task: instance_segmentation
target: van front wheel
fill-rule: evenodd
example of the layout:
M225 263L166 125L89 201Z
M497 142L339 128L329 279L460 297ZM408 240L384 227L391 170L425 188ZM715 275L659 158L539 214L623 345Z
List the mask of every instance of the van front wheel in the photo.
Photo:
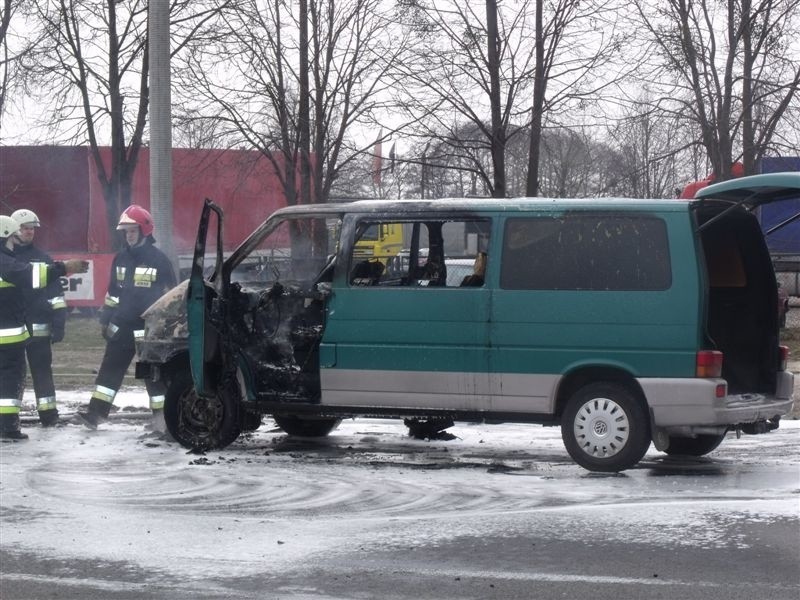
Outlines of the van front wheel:
M580 388L568 399L561 421L562 438L567 451L576 463L590 471L603 472L618 472L634 466L645 455L650 443L649 420L642 404L630 390L620 384L609 382L596 382Z
M241 432L238 411L238 397L231 391L220 390L211 397L202 397L196 393L189 368L179 370L171 380L166 392L164 414L167 429L174 439L187 448L205 450L224 448L235 440Z

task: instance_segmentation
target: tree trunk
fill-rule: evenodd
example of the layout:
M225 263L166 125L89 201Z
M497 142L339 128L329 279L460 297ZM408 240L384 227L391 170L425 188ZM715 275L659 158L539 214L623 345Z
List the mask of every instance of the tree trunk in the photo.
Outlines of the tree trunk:
M493 185L492 196L496 198L504 198L506 194L505 163L505 152L506 140L505 129L501 116L501 106L499 52L498 47L500 43L497 26L497 5L496 0L486 0L487 30L487 54L490 85L491 127L492 134L490 143L493 168Z
M742 0L741 13L741 21L743 48L742 69L742 145L744 174L748 175L756 173L756 160L757 150L755 144L755 132L753 118L754 101L753 86L753 63L752 32L753 25L750 0Z
M526 185L526 196L535 197L539 195L539 169L542 135L543 110L547 78L544 72L544 50L543 9L543 0L536 0L535 35L535 50L536 54L535 61L534 86L532 112L529 141L528 170Z
M310 136L310 105L309 100L310 88L309 84L308 33L308 0L300 0L299 5L299 100L298 116L299 132L300 167L300 204L307 204L311 202Z

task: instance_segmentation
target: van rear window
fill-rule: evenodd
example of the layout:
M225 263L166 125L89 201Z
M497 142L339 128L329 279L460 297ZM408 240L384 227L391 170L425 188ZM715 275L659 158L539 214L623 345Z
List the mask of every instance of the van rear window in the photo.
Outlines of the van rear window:
M505 290L662 290L671 286L671 268L666 226L663 220L649 216L592 214L583 213L544 218L511 218L506 221L504 236L500 286Z

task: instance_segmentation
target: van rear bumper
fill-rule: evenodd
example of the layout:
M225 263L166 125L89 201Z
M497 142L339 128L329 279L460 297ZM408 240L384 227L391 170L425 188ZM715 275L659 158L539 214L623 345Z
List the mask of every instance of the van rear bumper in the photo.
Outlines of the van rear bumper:
M719 398L715 397L717 385L726 383L724 379L703 379L695 378L679 379L657 378L642 378L638 379L647 400L655 427L728 426L757 422L782 416L790 412L793 404L792 397L794 374L787 371L780 371L778 375L778 382L775 395L757 394L745 394L729 395Z

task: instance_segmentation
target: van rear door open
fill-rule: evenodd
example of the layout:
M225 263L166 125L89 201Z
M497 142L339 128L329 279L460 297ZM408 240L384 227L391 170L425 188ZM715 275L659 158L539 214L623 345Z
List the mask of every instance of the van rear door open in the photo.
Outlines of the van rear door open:
M695 197L698 204L715 200L731 202L730 211L737 206L743 206L751 211L763 205L780 201L800 198L800 173L792 172L782 172L733 179L714 184L700 190ZM774 232L799 219L799 212L770 229L767 234ZM700 226L700 231L724 216L726 211Z

